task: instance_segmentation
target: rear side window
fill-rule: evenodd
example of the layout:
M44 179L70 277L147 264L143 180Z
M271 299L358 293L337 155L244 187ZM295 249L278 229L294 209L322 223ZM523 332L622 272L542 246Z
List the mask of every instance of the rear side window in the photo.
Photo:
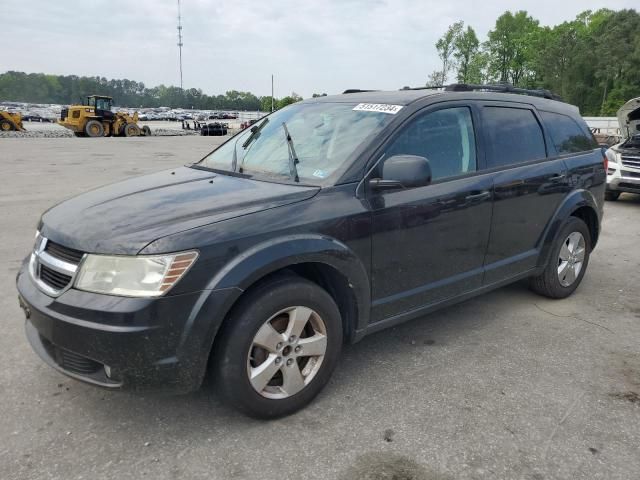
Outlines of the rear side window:
M546 149L542 130L533 112L527 109L504 107L485 107L483 111L484 127L489 139L489 149L488 168L517 164L546 157Z
M591 150L596 147L593 139L591 135L587 135L577 122L570 117L566 115L542 111L544 112L540 112L544 122L550 134L558 154L562 154L580 152Z

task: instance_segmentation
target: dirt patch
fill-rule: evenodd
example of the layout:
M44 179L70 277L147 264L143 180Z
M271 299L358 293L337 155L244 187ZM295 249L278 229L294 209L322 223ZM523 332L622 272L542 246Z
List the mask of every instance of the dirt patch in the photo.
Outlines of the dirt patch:
M623 392L611 393L610 396L617 399L626 400L632 403L637 404L635 403L640 403L640 394L637 393L633 391L626 391L628 392Z
M413 460L398 454L386 452L371 452L358 457L355 463L345 471L344 475L340 476L341 480L452 480L451 476L434 472L420 465Z

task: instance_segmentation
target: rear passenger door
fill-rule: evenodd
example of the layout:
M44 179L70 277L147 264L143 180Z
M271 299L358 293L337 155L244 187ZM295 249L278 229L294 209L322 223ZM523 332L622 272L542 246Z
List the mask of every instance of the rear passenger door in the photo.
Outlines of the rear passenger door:
M525 104L488 102L482 105L482 122L487 150L487 169L493 173L493 211L490 238L485 260L485 285L514 277L536 266L543 232L563 198L567 189L566 170L562 159L548 159L548 151L554 151L549 138L545 133L542 122L534 108Z

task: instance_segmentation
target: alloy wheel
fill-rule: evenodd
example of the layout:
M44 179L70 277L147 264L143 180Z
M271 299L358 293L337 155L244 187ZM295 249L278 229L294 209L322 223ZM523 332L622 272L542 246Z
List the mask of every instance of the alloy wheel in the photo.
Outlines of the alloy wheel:
M572 232L564 241L559 253L557 271L560 284L564 287L569 287L576 281L582 269L586 253L586 246L584 236L579 232Z
M264 397L272 399L284 399L299 392L312 381L322 365L327 349L327 339L325 323L318 313L311 309L303 306L293 306L278 312L270 318L259 328L252 341L247 358L247 376L254 390Z

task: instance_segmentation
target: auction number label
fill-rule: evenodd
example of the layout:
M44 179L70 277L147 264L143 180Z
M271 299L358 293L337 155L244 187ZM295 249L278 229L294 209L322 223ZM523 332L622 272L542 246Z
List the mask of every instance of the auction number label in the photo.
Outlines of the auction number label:
M400 105L382 104L361 103L352 109L355 111L363 111L378 112L390 114L395 114L397 113L404 107Z

